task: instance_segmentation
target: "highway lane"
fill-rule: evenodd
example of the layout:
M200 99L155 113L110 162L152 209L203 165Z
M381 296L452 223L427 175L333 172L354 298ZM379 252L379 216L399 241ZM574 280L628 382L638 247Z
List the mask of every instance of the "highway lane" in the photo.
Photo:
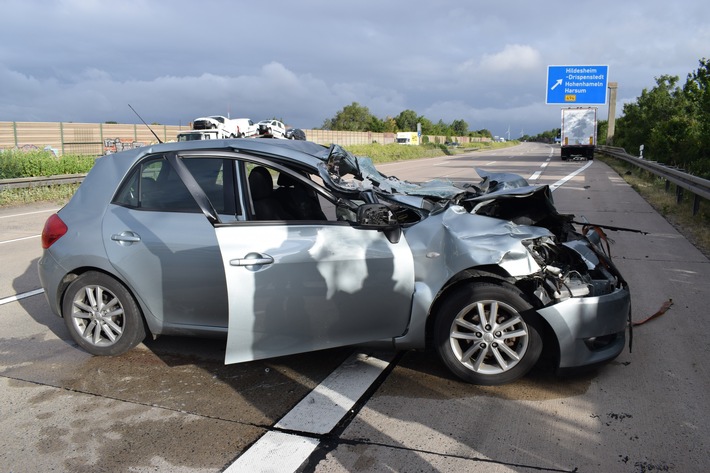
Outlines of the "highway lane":
M396 365L354 411L351 419L321 441L302 471L452 471L482 469L493 471L640 471L663 468L672 471L701 471L708 468L707 403L698 403L708 392L707 330L702 324L710 273L708 261L603 164L596 162L555 189L554 196L560 211L584 215L596 223L632 226L651 232L648 236L612 233L612 251L632 287L635 318L653 313L670 296L676 303L667 315L636 330L633 353L624 352L616 361L597 370L562 379L542 370L510 386L484 389L455 381L429 352L410 352L395 360ZM149 341L123 358L93 358L71 344L61 321L49 312L41 294L0 306L0 410L4 417L0 442L0 464L63 471L128 471L221 471L255 442L347 358L352 350L344 349L226 367L220 363L224 350L220 341L170 338ZM586 166L587 162L562 162L550 147L530 143L502 150L383 165L383 172L416 181L442 176L455 180L477 180L474 167L517 173L552 186ZM0 209L0 217L1 298L38 288L35 265L40 253L38 235L51 207L31 209L48 212L14 217L25 209Z

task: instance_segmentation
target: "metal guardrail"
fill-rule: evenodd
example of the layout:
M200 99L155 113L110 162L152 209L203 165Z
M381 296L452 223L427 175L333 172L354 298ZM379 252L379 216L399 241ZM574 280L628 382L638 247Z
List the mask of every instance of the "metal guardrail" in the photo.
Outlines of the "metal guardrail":
M86 174L73 174L69 175L59 175L47 177L33 177L10 179L0 179L0 191L7 189L18 188L26 188L47 186L78 183L82 182Z
M676 195L678 203L683 197L682 189L689 190L694 196L693 211L693 215L698 213L700 202L699 197L710 201L710 180L703 179L689 174L683 171L653 161L649 161L635 156L630 155L622 148L607 146L597 146L598 151L602 153L628 162L666 180L666 189L672 183L676 185Z

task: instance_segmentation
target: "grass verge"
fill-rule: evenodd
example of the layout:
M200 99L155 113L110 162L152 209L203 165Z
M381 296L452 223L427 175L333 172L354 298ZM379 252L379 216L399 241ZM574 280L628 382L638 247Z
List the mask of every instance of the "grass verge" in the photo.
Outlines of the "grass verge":
M671 185L670 191L666 191L664 180L625 161L597 154L595 157L609 165L659 213L706 256L710 258L710 202L701 199L700 211L695 215L692 214L693 202L693 196L687 192L680 203L676 203L675 185Z
M12 189L5 189L0 192L0 207L22 205L39 202L53 202L59 205L64 205L78 189L79 184L63 184L65 185L46 186Z
M384 145L376 143L363 145L350 145L343 147L357 156L366 156L371 158L374 163L381 163L414 159L418 159L436 157L444 155L454 155L472 151L495 149L513 146L520 143L516 141L508 142L469 143L454 147L431 143L415 146L410 146L398 144L388 144Z

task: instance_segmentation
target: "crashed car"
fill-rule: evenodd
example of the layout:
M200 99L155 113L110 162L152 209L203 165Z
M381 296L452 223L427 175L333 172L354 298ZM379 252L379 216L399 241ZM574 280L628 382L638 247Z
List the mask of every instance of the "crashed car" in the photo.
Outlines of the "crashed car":
M47 221L42 235L43 255L38 263L40 278L51 310L62 317L75 342L94 355L119 355L140 343L148 335L226 336L226 364L337 347L366 344L401 349L432 349L451 372L466 382L489 385L508 383L524 375L537 363L544 349L561 369L591 365L612 359L622 352L630 309L629 287L605 251L600 231L577 232L570 216L557 213L548 186L531 186L518 175L489 173L479 169L480 183L462 185L443 180L414 183L381 174L368 158L357 157L336 145L327 148L308 141L236 139L167 143L100 157L72 199Z

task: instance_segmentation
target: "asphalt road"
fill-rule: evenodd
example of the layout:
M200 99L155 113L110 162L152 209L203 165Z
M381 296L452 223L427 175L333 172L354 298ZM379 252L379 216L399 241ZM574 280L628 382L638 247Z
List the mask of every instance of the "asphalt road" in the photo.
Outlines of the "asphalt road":
M558 149L531 143L502 150L383 165L383 172L415 181L444 177L459 180L478 180L474 168L511 172L552 187L559 211L584 216L591 222L640 229L649 234L610 232L613 257L631 286L634 320L646 319L671 298L674 304L666 314L634 329L633 351L625 350L615 361L595 369L560 377L542 368L515 383L500 387L477 387L457 381L430 352L370 353L372 360L385 360L381 374L362 382L362 396L326 434L313 434L290 422L287 430L278 426L297 404L309 404L318 391L358 351L348 348L229 366L223 366L224 342L166 337L147 342L122 357L91 357L72 343L61 320L49 312L37 278L36 264L41 252L39 237L44 221L57 206L44 204L0 210L0 472L51 471L63 472L142 471L199 472L234 471L259 440L286 431L315 445L304 464L291 468L278 444L258 467L273 471L462 471L697 472L710 470L709 402L710 380L707 310L710 262L637 195L620 177L601 162L561 162ZM318 405L307 415L320 418Z

